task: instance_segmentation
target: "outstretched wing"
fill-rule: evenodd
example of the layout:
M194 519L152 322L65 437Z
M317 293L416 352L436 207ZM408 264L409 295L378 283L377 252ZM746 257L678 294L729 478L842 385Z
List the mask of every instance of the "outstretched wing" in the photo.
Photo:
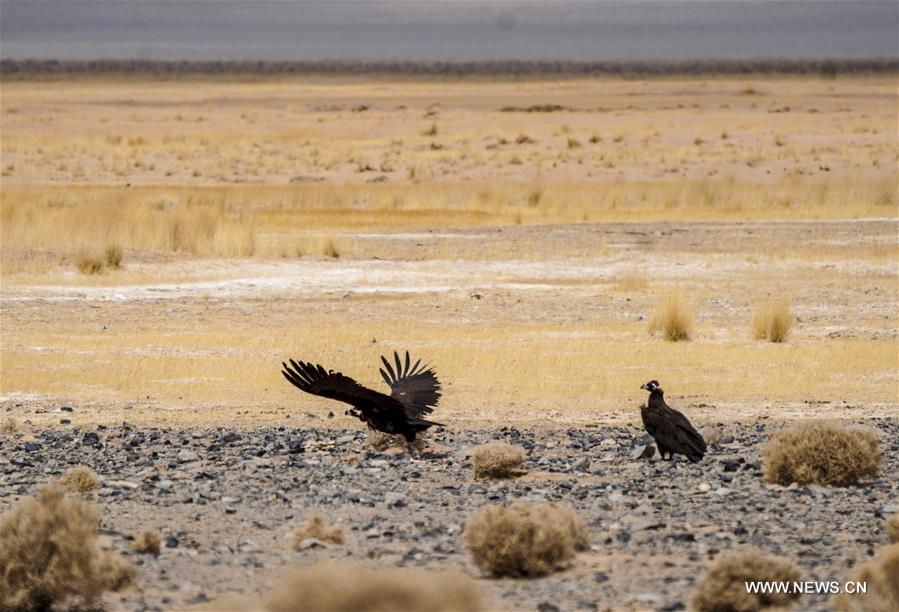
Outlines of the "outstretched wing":
M347 403L361 409L370 409L374 407L402 409L402 405L396 402L394 398L362 386L353 379L338 372L326 371L322 366L300 361L296 362L291 359L289 364L282 362L282 373L289 382L298 388L308 393Z
M441 395L440 390L441 386L434 371L426 365L421 367L419 359L413 366L408 351L403 362L398 354L394 352L395 369L383 355L381 359L385 367L379 369L382 376L391 389L391 396L403 404L408 417L412 419L420 419L424 416L430 414L436 406Z

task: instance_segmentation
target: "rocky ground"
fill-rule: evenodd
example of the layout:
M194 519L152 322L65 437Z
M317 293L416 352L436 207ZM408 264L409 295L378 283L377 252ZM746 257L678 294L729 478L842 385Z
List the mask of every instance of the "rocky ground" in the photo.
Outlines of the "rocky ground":
M419 566L434 570L456 564L475 577L494 608L554 610L635 609L676 610L685 608L710 561L718 554L747 543L796 561L810 580L845 580L853 565L868 558L883 543L882 516L899 510L899 419L866 420L879 433L886 456L880 478L863 486L843 489L765 484L761 469L761 446L778 424L721 424L722 438L699 465L639 458L647 441L640 430L626 426L544 430L499 429L436 431L430 436L430 450L419 453L374 450L360 429L261 427L247 430L220 428L174 429L137 428L127 425L82 429L64 421L62 427L0 435L0 512L74 464L90 465L102 479L101 489L87 495L101 506L103 542L141 566L136 588L106 598L109 609L156 610L201 606L214 607L231 593L259 601L284 567L343 557L388 566ZM552 501L572 505L589 525L592 546L565 571L537 580L483 579L460 542L466 518L478 507L517 500ZM504 440L527 449L529 474L513 481L476 482L466 450L489 440ZM342 547L307 539L300 550L290 550L289 534L313 513L344 525L348 541ZM145 529L156 529L164 539L159 558L130 552L130 541ZM826 596L804 597L802 609L826 609Z

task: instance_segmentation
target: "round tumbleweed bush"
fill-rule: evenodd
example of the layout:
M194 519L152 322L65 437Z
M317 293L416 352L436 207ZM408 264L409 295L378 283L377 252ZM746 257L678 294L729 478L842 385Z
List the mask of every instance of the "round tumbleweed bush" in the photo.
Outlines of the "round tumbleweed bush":
M773 606L784 607L799 597L799 593L749 593L746 587L746 582L790 582L799 581L801 576L797 567L788 560L765 554L751 548L718 557L693 596L693 609L697 612L737 612L758 610L764 607Z
M588 545L587 531L583 523L570 508L553 504L532 504L520 502L510 506L487 506L478 511L469 519L463 537L465 544L479 568L493 576L530 577L544 575L557 570L574 557L575 551L587 549Z
M484 606L474 581L458 571L429 571L417 569L378 569L343 563L329 563L295 570L283 578L267 599L266 609L270 612L299 612L303 611L330 612L434 612L479 611Z
M871 430L859 428L847 428L837 423L818 421L811 421L793 426L775 433L763 449L766 480L786 486L792 483L838 486L848 486L856 484L862 479L877 476L882 459L876 434Z

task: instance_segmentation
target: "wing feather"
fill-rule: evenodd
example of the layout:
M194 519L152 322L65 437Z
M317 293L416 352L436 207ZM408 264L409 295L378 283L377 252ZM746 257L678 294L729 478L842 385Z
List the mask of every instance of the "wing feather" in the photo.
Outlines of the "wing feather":
M395 350L394 358L398 375L389 377L382 375L391 389L391 396L404 406L407 417L411 419L421 419L432 412L441 397L441 386L434 370L426 365L419 369L420 359L412 367L410 354L406 352L404 364L399 355ZM388 360L382 355L381 360L392 374L394 374Z
M394 398L367 388L361 385L353 379L340 373L326 370L320 365L289 359L289 364L282 362L282 374L290 383L305 392L315 395L343 402L364 410L370 410L379 408L394 409L402 409L404 406Z

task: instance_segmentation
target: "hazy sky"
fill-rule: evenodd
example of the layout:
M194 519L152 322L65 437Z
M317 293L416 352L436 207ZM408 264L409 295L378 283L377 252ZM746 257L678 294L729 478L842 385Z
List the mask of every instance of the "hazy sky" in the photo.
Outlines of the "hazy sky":
M5 58L307 59L470 59L489 58L642 59L673 58L898 56L899 2L864 0L765 2L738 0L697 1L669 0L644 2L547 0L530 2L441 1L387 2L375 0L311 2L152 0L110 1L80 0L0 0L0 55Z

